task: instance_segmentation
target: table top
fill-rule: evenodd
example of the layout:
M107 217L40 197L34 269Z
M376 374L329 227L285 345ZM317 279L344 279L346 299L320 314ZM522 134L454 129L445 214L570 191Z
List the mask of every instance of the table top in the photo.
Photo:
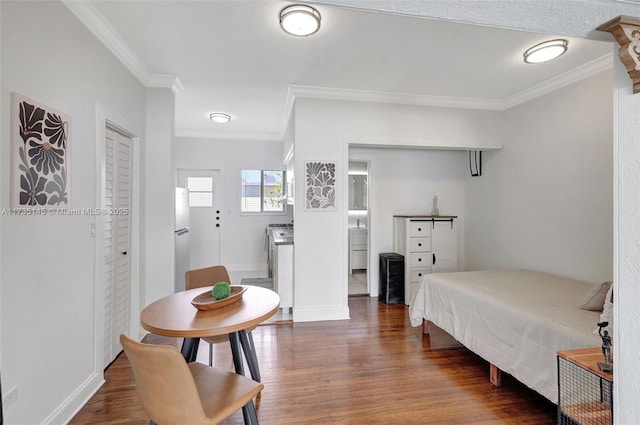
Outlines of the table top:
M587 348L557 351L558 356L559 356L611 382L613 382L613 374L608 372L601 371L598 366L598 362L604 361L604 357L602 353L602 349L599 347L591 347Z
M265 288L254 286L244 286L248 289L243 293L242 298L238 301L216 309L205 311L198 310L190 303L196 296L211 290L211 287L202 287L176 293L160 299L148 305L141 313L141 324L144 329L154 334L164 336L190 338L217 336L252 328L274 315L279 307L280 299L277 293Z

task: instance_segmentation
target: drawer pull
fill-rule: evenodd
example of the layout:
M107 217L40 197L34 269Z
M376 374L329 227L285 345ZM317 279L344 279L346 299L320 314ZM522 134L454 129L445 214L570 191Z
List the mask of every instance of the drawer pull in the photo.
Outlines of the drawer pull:
M421 232L422 230L422 228L418 228L418 231Z
M421 247L422 245L422 243L418 243L418 247Z
M421 262L422 260L422 258L418 258L418 261Z
M418 273L418 276L421 277L422 275L422 273Z

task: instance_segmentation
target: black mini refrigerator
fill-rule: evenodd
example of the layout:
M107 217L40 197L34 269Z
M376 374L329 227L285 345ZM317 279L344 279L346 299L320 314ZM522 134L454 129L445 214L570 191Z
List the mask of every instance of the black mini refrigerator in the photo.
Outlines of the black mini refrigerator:
M396 253L381 253L379 264L379 299L386 304L403 304L405 295L404 292L404 256Z

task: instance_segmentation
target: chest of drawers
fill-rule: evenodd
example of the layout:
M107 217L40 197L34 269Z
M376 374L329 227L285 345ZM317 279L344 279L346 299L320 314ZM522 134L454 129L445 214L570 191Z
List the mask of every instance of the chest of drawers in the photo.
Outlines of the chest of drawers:
M456 216L394 216L394 251L405 256L405 304L408 305L424 275L435 272L446 272L457 271L457 247Z

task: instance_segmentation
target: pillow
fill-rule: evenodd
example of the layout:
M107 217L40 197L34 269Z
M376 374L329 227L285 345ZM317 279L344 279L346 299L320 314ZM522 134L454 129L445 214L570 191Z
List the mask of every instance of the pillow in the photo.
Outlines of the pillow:
M581 308L585 310L594 311L603 311L606 295L612 285L612 282L605 282L598 286L596 285L590 292Z

